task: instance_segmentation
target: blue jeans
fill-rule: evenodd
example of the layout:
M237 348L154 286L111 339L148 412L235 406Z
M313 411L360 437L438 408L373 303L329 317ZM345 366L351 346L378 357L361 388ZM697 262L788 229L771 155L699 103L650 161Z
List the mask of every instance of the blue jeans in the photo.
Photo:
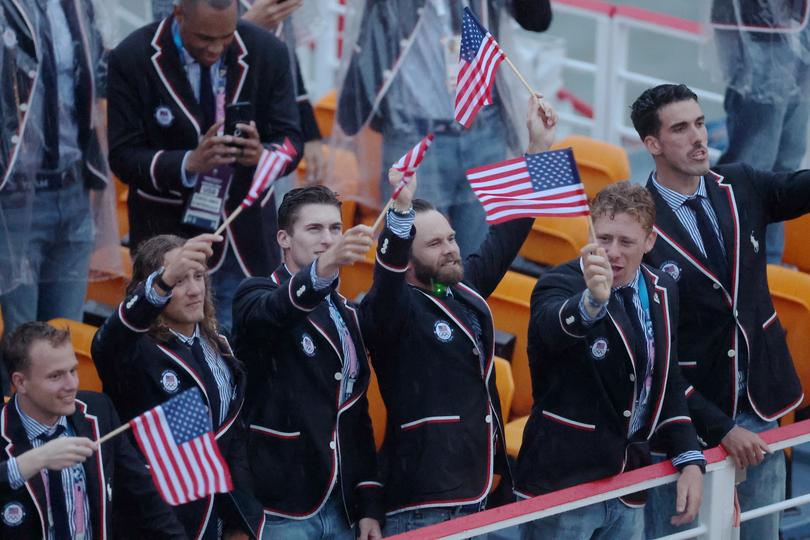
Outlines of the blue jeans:
M628 507L617 499L611 499L596 504L548 517L524 524L521 529L521 540L545 540L549 539L558 540L641 540L644 524L644 515L642 509Z
M724 106L727 116L728 148L720 158L718 163L743 162L758 170L781 172L799 170L806 149L808 120L810 116L810 101L793 101L785 100L774 103L762 103L749 98L730 88L725 93ZM766 254L768 263L781 263L784 248L784 227L782 223L775 223L767 226L766 239Z
M506 158L506 130L498 108L494 106L489 106L480 111L473 125L468 130L451 130L434 133L435 138L418 170L418 185L416 197L429 201L447 217L456 234L456 239L463 257L475 252L486 237L488 229L483 208L470 187L465 175L468 169L497 162ZM390 197L392 190L388 182L388 168L396 162L427 134L414 131L401 131L388 126L383 130L382 171L379 191L385 201Z
M439 508L428 508L401 512L386 517L386 522L383 531L383 537L393 536L424 527L447 521L473 513L475 511L468 507L456 506L455 507Z
M216 310L216 314L221 332L229 336L232 328L232 305L235 293L239 285L246 277L233 251L233 248L229 245L222 265L211 275L211 284Z
M355 540L355 533L346 520L342 499L333 492L319 512L310 518L299 520L267 515L265 525L262 534L262 538L293 540Z
M767 455L760 465L748 467L745 481L737 486L737 494L742 512L784 500L786 479L785 458L783 450ZM646 538L652 539L697 526L693 524L677 527L670 525L669 520L675 511L675 483L650 489L645 514ZM740 540L775 540L779 538L780 513L778 512L742 523ZM758 433L777 427L777 422L765 422L752 413L740 413L735 420L736 425L752 432Z
M18 250L12 256L5 241L0 253L0 264L4 269L16 266L24 280L0 297L0 303L6 333L25 322L34 320L45 321L60 317L81 321L87 286L87 280L93 246L93 224L88 193L80 179L71 186L60 190L35 192L31 208L15 208L10 196L0 194L0 215L3 219L3 234L8 233ZM6 259L21 258L17 262Z

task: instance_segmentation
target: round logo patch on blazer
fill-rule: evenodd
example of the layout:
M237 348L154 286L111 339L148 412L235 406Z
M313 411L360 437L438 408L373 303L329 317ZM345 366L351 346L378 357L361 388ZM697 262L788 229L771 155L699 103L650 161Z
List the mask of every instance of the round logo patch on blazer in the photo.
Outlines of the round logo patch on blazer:
M607 339L603 337L598 337L591 345L590 350L591 354L594 359L600 360L604 358L608 352L609 348Z
M165 128L170 126L174 122L174 117L172 111L166 106L160 106L155 109L154 115L155 119L160 126Z
M301 343L302 349L307 356L314 357L316 349L314 342L311 337L311 336L306 333L302 335Z
M3 42L6 48L10 49L16 47L18 42L16 34L14 30L10 28L6 28L2 35Z
M25 510L21 503L14 501L6 504L3 508L2 517L4 524L10 527L15 527L21 524L25 516Z
M676 262L672 260L668 260L661 264L660 269L671 277L676 281L678 281L680 277L681 273L681 269L680 265Z
M179 379L176 372L172 370L164 370L161 375L160 383L163 389L168 393L174 393L178 391L179 385Z
M442 342L450 342L453 338L453 330L451 326L446 321L442 320L438 320L434 325L434 332L437 338Z

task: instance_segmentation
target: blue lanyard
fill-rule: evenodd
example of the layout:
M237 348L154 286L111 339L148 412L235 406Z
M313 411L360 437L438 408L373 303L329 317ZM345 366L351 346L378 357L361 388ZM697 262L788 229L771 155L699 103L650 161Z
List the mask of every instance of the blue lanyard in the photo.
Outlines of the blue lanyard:
M643 274L639 272L638 283L638 290L640 302L646 318L649 319L650 317L650 310L649 297L645 280Z
M213 80L216 88L216 95L220 95L224 96L225 92L226 69L223 64L223 58L221 57L215 65L218 69L215 69L216 79ZM174 43L184 64L187 58L192 58L183 45L182 38L179 31L179 27L176 19L172 24L172 35ZM203 66L195 61L199 65L200 69L211 69Z

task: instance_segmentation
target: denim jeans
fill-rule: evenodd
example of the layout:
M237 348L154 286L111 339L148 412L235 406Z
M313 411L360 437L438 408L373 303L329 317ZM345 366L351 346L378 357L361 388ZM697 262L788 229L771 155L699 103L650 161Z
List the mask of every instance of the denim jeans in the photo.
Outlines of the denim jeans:
M333 493L318 513L309 518L299 520L267 515L265 524L261 537L265 538L291 540L355 540L355 533L347 522L341 498L333 490Z
M234 253L233 248L229 245L222 264L211 276L211 284L216 310L216 314L221 332L227 335L231 335L232 325L232 305L235 293L239 285L246 277Z
M434 133L435 138L418 170L418 185L416 197L429 201L447 217L456 234L456 239L463 257L475 252L486 237L488 229L483 208L470 187L465 173L468 169L493 163L506 158L506 130L498 108L492 105L481 110L470 129L460 129ZM385 201L389 198L392 190L388 182L388 168L396 162L427 134L414 131L401 131L387 126L383 131L382 172L379 191Z
M24 281L0 296L0 303L6 333L23 323L34 320L45 321L60 317L81 321L94 238L89 195L80 180L71 186L60 190L35 192L32 209L16 208L6 204L11 200L0 193L0 215L3 219L3 234L8 233L15 245L22 248L12 256L5 244L0 251L0 258L21 257ZM16 265L14 261L3 260L1 267L6 268Z
M746 480L737 486L737 494L742 512L784 500L786 476L784 452L779 451L767 455L760 465L748 467L746 474ZM670 517L674 515L675 503L675 483L650 489L645 514L646 538L652 539L694 527L695 523L678 527L672 526L669 522ZM779 536L780 513L778 512L742 523L740 536L741 540L777 540ZM765 422L752 413L740 413L735 420L736 425L753 432L758 433L777 427L777 422Z
M628 507L617 499L611 499L585 507L548 517L524 524L521 530L521 540L602 540L641 540L644 524L644 515L642 509Z
M386 522L383 531L383 537L393 536L424 527L447 521L468 515L475 511L468 507L458 506L453 507L441 508L428 508L401 512L386 517Z
M743 162L758 170L781 172L799 170L806 149L808 121L810 117L810 101L792 101L786 100L773 103L761 103L742 95L729 87L725 93L724 106L727 116L728 148L720 158L718 163ZM784 227L782 223L773 223L766 228L766 254L768 263L780 263L784 250Z

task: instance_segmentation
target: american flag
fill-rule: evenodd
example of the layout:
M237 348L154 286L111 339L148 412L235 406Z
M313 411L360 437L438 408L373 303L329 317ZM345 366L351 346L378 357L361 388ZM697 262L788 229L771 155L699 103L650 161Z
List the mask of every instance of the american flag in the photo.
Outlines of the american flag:
M245 208L250 206L260 197L265 193L280 175L286 167L297 155L297 151L288 138L285 138L284 143L272 151L266 149L263 151L256 168L249 192L240 205Z
M230 472L220 452L212 432L211 421L199 390L196 386L131 420L130 424L138 444L150 466L150 471L154 482L165 501L172 506L187 503L215 493L226 493L233 489Z
M567 148L535 154L530 154L517 158L468 170L467 176L473 190L485 209L487 223L495 224L519 218L545 215L558 217L588 215L590 211L584 187L581 182L572 150Z
M465 6L463 18L458 77L457 82L455 106L455 119L466 128L470 127L481 107L492 103L492 89L498 67L505 57L498 44L492 36L477 20L470 10Z
M426 136L393 165L392 168L396 170L404 173L402 180L395 190L392 195L392 199L397 199L401 191L416 171L423 159L435 136L431 133Z

